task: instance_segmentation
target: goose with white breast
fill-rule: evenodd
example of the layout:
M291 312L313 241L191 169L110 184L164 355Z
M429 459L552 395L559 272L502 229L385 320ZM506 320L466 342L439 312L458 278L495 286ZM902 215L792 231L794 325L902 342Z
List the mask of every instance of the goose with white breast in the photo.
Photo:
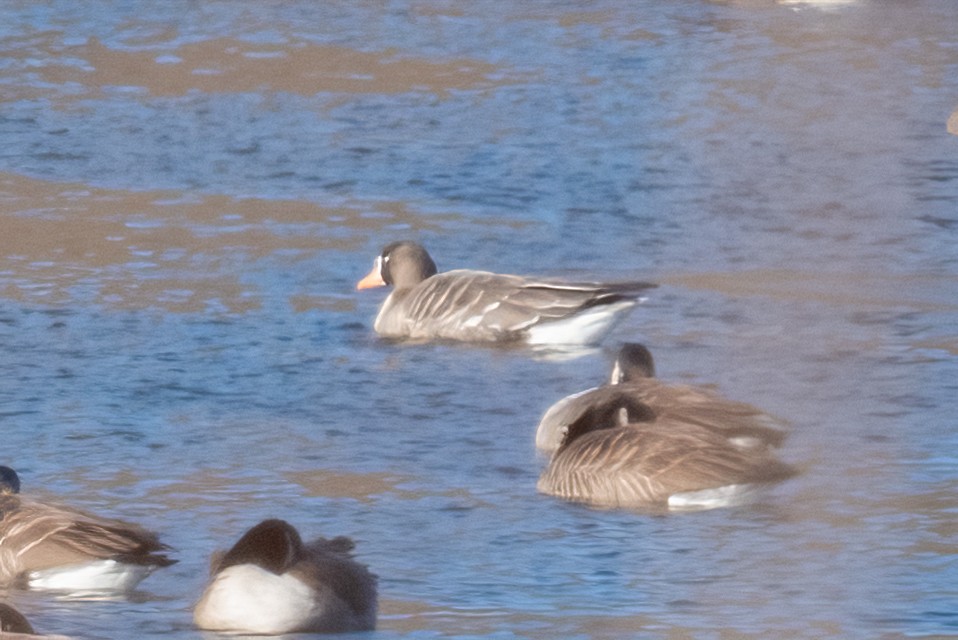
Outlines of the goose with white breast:
M640 301L642 292L657 285L645 282L603 283L573 283L464 269L439 273L433 259L419 243L399 240L386 246L376 260L372 271L357 284L357 289L391 285L393 290L382 305L375 320L374 330L383 337L405 339L441 339L472 342L523 343L540 346L571 346L596 344Z
M29 500L20 495L20 478L14 469L0 465L0 585L71 592L129 591L157 568L168 566L176 562L165 555L170 548L160 542L155 534L137 525L114 519L102 517L67 507Z
M211 580L194 608L194 622L201 629L227 632L274 635L298 632L345 632L375 629L377 605L376 578L365 566L352 559L353 542L349 538L318 539L305 544L296 529L284 520L267 519L248 530L228 552L213 556Z

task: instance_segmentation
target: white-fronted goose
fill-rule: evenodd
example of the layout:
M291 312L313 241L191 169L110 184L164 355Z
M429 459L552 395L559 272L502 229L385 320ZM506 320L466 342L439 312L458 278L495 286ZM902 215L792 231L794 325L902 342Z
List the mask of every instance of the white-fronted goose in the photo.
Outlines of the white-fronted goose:
M701 426L724 435L739 447L779 447L786 437L784 422L747 403L730 400L705 387L686 385L670 385L655 378L655 367L652 355L644 345L633 343L626 343L620 348L612 368L612 374L608 384L567 396L551 406L542 417L536 431L536 447L545 451L554 451L565 436L565 429L590 408L607 404L611 398L626 394L642 405L648 406L660 418Z
M588 345L597 343L640 299L640 292L656 285L644 282L610 284L596 283L567 283L463 269L439 273L433 260L422 246L414 242L402 241L388 244L377 259L371 272L357 284L357 290L392 284L394 288L381 307L373 327L379 335L390 338L441 339L476 342L525 342L532 345Z
M167 566L176 562L163 555L169 548L159 542L156 535L136 525L113 519L104 518L73 509L26 500L19 495L20 481L15 471L7 466L0 466L0 585L74 592L97 591L125 591L131 589L158 567Z
M607 507L689 509L712 508L740 503L751 497L757 489L795 474L795 470L775 458L773 450L785 435L767 424L768 416L749 405L724 400L713 393L690 387L669 387L646 377L592 390L563 400L564 405L547 412L536 441L547 447L556 441L554 456L538 481L538 491L573 501ZM630 370L644 376L653 372L651 356L645 348L628 349L642 355L639 367ZM615 368L625 371L630 365L621 363ZM648 380L648 385L635 384Z
M320 539L304 544L295 528L283 520L269 519L251 528L229 551L213 559L211 580L194 609L194 620L198 627L208 630L271 635L298 632L340 632L370 630L375 628L377 604L376 578L366 567L353 560L350 552L354 545L348 538Z

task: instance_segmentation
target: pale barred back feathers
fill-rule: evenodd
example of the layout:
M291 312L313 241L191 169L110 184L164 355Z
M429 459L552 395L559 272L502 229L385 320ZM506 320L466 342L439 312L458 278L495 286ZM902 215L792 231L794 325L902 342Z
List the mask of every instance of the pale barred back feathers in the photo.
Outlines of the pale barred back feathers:
M100 517L74 509L27 500L14 492L12 483L5 482L0 493L0 585L18 584L40 588L84 589L84 582L89 589L128 590L154 570L175 563L164 554L170 548L160 543L156 535L138 526L115 519ZM98 564L98 569L92 570L90 564Z
M685 508L707 508L730 505L757 486L779 481L795 474L792 468L776 459L772 451L785 437L776 420L750 405L727 400L706 389L687 386L670 386L646 376L655 372L651 357L643 346L643 362L636 375L625 376L628 381L599 387L562 399L546 412L537 430L536 445L554 452L537 485L541 492L580 502L611 507L681 506ZM629 357L625 347L613 370L636 370L624 361Z
M375 331L383 337L417 339L442 339L477 342L520 342L564 345L597 343L640 299L641 292L656 285L643 282L611 283L571 283L462 269L439 273L426 250L416 243L399 242L388 245L377 259L373 271L361 284L364 288L376 284L366 284L377 271L382 283L395 286L381 307L374 324Z

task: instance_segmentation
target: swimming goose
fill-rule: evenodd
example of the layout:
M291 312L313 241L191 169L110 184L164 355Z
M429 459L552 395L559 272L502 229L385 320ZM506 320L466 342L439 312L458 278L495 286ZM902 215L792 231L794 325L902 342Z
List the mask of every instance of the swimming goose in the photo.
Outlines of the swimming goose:
M704 509L737 504L750 498L762 487L794 475L794 469L776 459L772 450L785 438L783 432L768 425L771 418L750 405L726 400L711 392L693 387L670 387L645 376L655 373L650 352L640 345L628 345L613 371L622 371L623 381L566 398L547 412L537 431L537 444L556 450L536 485L541 492L578 502L610 507L666 507L670 509Z
M70 640L66 637L57 635L40 635L36 633L31 625L21 613L8 604L0 602L0 637L4 640Z
M669 385L655 378L655 367L652 355L644 345L626 342L621 347L613 364L611 377L608 384L570 395L553 404L542 417L536 431L536 447L545 451L553 451L559 446L567 427L590 408L608 403L610 399L625 394L654 411L657 416L704 427L724 435L739 447L779 447L786 435L782 421L749 404L726 399L707 388L688 385Z
M0 586L13 585L30 588L69 591L128 591L158 567L168 566L175 562L162 553L170 548L159 542L156 535L136 525L97 516L76 510L27 500L20 496L20 480L15 470L0 465Z
M374 323L374 330L383 337L419 339L444 339L481 342L525 342L532 345L589 345L598 342L640 299L640 292L656 285L644 281L614 284L590 283L567 283L463 269L439 273L433 260L421 245L407 240L388 244L376 260L371 272L356 285L358 290L392 284L394 288L381 307Z
M253 527L226 553L213 559L211 580L194 609L194 621L200 629L271 635L298 632L338 632L371 630L375 627L377 603L376 578L366 567L353 560L350 552L354 545L349 538L339 537L329 540L323 538L304 544L295 528L283 520L269 519Z

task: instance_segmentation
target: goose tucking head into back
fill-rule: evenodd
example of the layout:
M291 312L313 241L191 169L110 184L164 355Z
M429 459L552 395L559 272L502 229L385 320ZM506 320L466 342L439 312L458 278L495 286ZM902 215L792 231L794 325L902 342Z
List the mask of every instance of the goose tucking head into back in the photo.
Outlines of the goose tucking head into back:
M283 520L269 519L258 524L245 533L231 549L213 560L211 580L194 608L194 621L199 628L208 630L271 635L299 632L341 632L371 630L375 627L377 606L376 577L350 555L354 544L348 538L318 539L305 544L296 529Z
M537 446L554 452L537 485L541 492L570 500L605 507L699 509L734 505L752 499L759 489L792 476L796 470L776 458L773 451L785 437L771 417L750 405L729 401L706 389L666 385L652 378L654 367L649 351L640 345L629 345L622 350L614 367L613 383L567 397L548 410L537 428Z
M609 383L572 394L557 401L544 413L536 430L536 447L542 451L552 452L559 446L568 426L591 408L609 403L611 397L621 397L624 393L640 404L650 407L661 420L667 419L698 425L725 436L740 446L780 447L786 437L785 422L747 403L726 399L710 388L700 386L668 384L655 377L655 366L652 354L643 344L626 343L621 346L613 363Z

